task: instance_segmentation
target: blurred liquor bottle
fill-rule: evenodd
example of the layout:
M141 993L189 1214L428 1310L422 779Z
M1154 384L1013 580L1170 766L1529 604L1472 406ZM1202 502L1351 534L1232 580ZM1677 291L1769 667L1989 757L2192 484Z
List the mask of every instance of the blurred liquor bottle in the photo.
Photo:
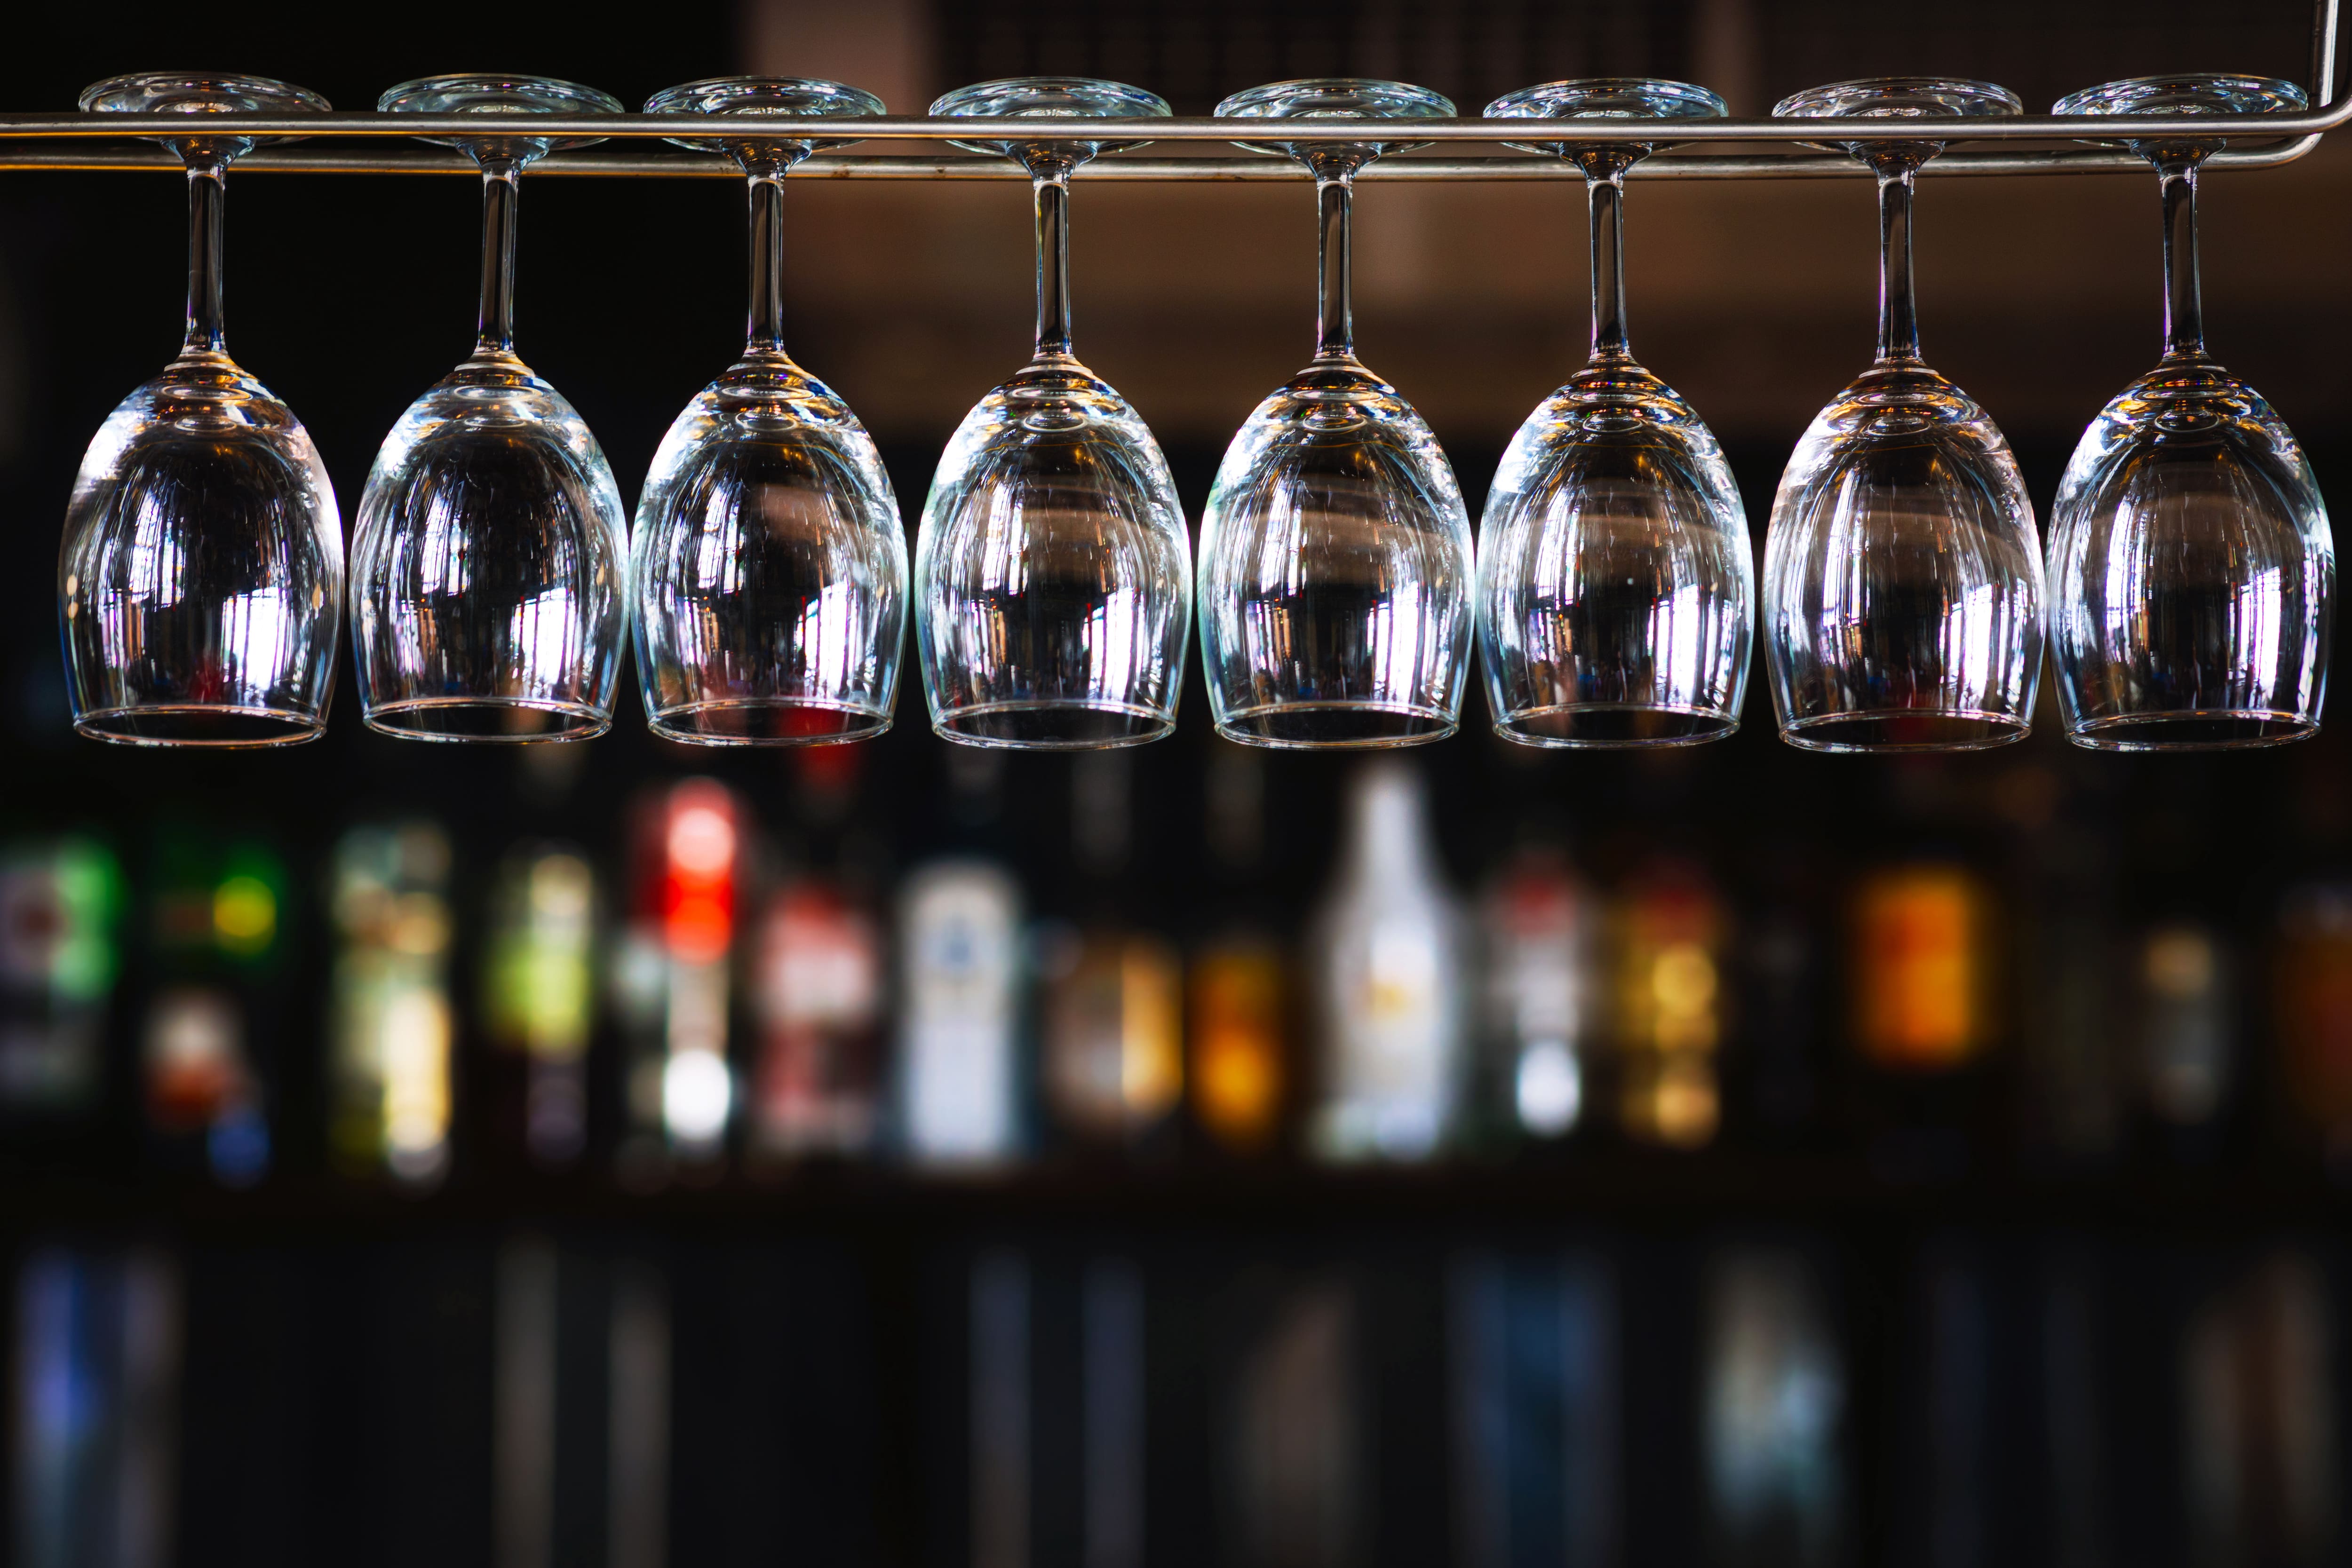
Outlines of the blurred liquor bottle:
M1074 857L1086 884L1086 910L1074 924L1054 923L1038 932L1036 956L1041 987L1041 1070L1045 1103L1061 1134L1076 1146L1171 1153L1175 1114L1182 1097L1181 967L1176 948L1164 936L1137 926L1118 884L1132 859L1132 758L1123 750L1079 755L1070 769Z
M1822 1281L1811 1260L1793 1249L1741 1247L1727 1250L1716 1260L1707 1283L1703 1354L1706 1560L1727 1568L1830 1568L1846 1561L1848 1486L1842 1437L1846 1400L1843 1364Z
M1853 936L1848 967L1852 1037L1861 1066L1859 1111L1876 1162L1895 1175L1945 1177L1965 1169L1985 1087L1985 1064L1994 1036L1989 895L1980 878L1962 864L1922 859L1865 873L1856 885L1852 905Z
M62 1130L97 1113L105 1088L108 1017L121 964L120 922L126 897L120 865L110 850L92 838L68 834L19 840L0 850L0 1113L21 1129L43 1124Z
M159 841L151 911L152 965L140 1045L145 1115L151 1147L164 1164L180 1168L206 1167L223 1184L240 1186L260 1179L271 1165L273 1079L271 1012L287 939L289 878L283 860L263 844L184 830L165 831Z
M2108 892L2114 870L2101 825L2088 820L2066 821L2025 840L2031 866L2015 925L2013 971L2018 977L2017 1061L2018 1119L2024 1153L2035 1162L2078 1166L2105 1159L2118 1150L2125 1126L2125 1058L2130 1009L2112 929Z
M733 1003L732 964L745 858L746 815L733 791L713 780L694 778L676 783L640 804L633 843L631 907L614 977L625 1051L627 1124L618 1155L623 1182L639 1187L658 1186L674 1176L703 1181L719 1175L736 1107L735 1074L730 1058Z
M1213 1149L1246 1158L1270 1153L1280 1145L1297 1077L1292 1056L1292 1003L1287 949L1266 918L1262 878L1265 854L1265 761L1254 748L1221 744L1213 748L1205 776L1205 836L1216 878L1202 935L1193 944L1186 984L1186 1083L1192 1122Z
M1738 1019L1726 1100L1727 1134L1745 1142L1788 1145L1817 1138L1829 1128L1833 1067L1822 1058L1824 1026L1832 1009L1825 993L1830 956L1824 933L1834 928L1819 846L1786 841L1768 843L1741 881L1739 933L1734 948L1738 983Z
M1496 1143L1557 1142L1581 1126L1593 1085L1600 1003L1594 967L1598 920L1593 894L1565 853L1549 844L1526 843L1514 852L1489 881L1480 902L1479 936L1483 976L1476 1122Z
M1018 1158L1028 1148L1027 1085L1022 1057L1024 976L1019 887L1009 872L992 861L950 858L920 867L907 879L899 896L900 984L895 1117L899 1145L910 1163L950 1169L1000 1166Z
M359 826L345 832L333 855L331 907L340 946L331 976L330 1013L331 1146L338 1165L355 1175L387 1174L401 1183L425 1186L443 1178L450 1164L452 1016L446 971L452 924L447 894L451 852L446 836L433 823Z
M1633 875L1618 894L1613 920L1614 970L1613 1030L1617 1049L1617 1113L1622 1131L1633 1141L1678 1149L1697 1149L1714 1139L1722 1117L1720 1052L1726 1034L1727 988L1723 983L1723 963L1730 935L1728 907L1712 879L1696 862L1670 859L1654 862Z
M2181 1398L2179 1412L2188 1563L2198 1564L2274 1564L2294 1568L2341 1562L2339 1382L2331 1363L2341 1342L2325 1263L2299 1250L2281 1250L2209 1294L2188 1313L2180 1336Z
M529 843L512 848L499 864L491 888L488 938L481 975L483 1011L489 1045L479 1077L486 1150L522 1157L517 1163L554 1170L572 1166L585 1151L589 1130L588 1057L595 1022L596 879L584 851L565 843Z
M886 965L883 936L877 917L839 877L807 870L785 879L770 895L756 941L756 999L760 1026L750 1134L754 1153L766 1159L858 1155L872 1149L879 1124L884 1062Z
M2137 1086L2143 1113L2166 1152L2183 1158L2206 1158L2217 1154L2238 1071L2238 1000L2234 956L2219 931L2195 919L2172 919L2147 928L2137 945L2132 976L2136 989Z
M1531 1568L1537 1564L1600 1568L1622 1561L1622 1442L1624 1427L1616 1282L1607 1260L1595 1255L1517 1256L1477 1251L1457 1259L1449 1270L1447 1352L1454 1436L1455 1558L1467 1568Z
M1432 835L1423 776L1406 762L1385 760L1363 766L1349 784L1347 822L1329 893L1311 925L1308 944L1318 1029L1319 1084L1309 1128L1310 1148L1326 1160L1429 1160L1454 1134L1465 1074L1465 924L1444 879Z
M156 1568L174 1559L183 1338L182 1281L175 1262L162 1253L45 1245L26 1252L16 1272L12 1303L14 1386L11 1455L11 1561L29 1564Z
M2335 1175L2352 1177L2352 884L2331 882L2305 886L2291 893L2283 905L2274 977L2274 1022L2284 1109L2293 1135L2307 1145L2315 1145Z

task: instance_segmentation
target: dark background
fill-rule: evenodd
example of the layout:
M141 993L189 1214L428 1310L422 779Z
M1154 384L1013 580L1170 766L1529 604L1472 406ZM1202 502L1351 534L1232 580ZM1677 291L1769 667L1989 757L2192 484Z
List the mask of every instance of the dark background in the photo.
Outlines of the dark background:
M325 1174L318 1041L327 936L315 897L278 987L280 1172L259 1192L227 1196L148 1167L129 1072L99 1123L11 1134L0 1220L11 1246L160 1244L182 1259L185 1316L174 1562L488 1562L493 1557L490 1388L497 1257L515 1233L551 1235L563 1256L562 1322L593 1343L614 1269L656 1259L674 1320L671 1562L967 1562L966 1277L971 1259L1009 1246L1031 1260L1037 1345L1066 1344L1089 1260L1138 1259L1148 1298L1150 1563L1238 1562L1216 1500L1217 1395L1257 1299L1283 1281L1332 1275L1359 1291L1371 1481L1350 1562L1434 1563L1453 1552L1443 1362L1447 1263L1465 1248L1610 1259L1623 1326L1623 1560L1737 1560L1704 1534L1696 1394L1700 1281L1725 1243L1791 1247L1827 1280L1845 1361L1849 1528L1834 1561L2186 1562L2176 1339L2194 1301L2283 1244L2311 1256L2343 1301L2342 1198L2274 1076L2262 967L2288 889L2350 873L2345 737L2234 758L2127 758L2070 751L2047 705L2026 745L1979 757L1906 761L1810 758L1778 742L1762 679L1734 740L1662 758L1528 757L1486 738L1475 694L1462 737L1423 753L1448 867L1466 888L1531 831L1561 839L1604 884L1666 853L1708 864L1748 923L1806 922L1826 950L1816 1030L1791 1043L1813 1089L1802 1116L1767 1118L1749 1087L1765 1047L1733 1042L1726 1134L1708 1152L1673 1156L1595 1138L1554 1158L1360 1175L1174 1165L1105 1174L1061 1158L993 1186L934 1186L862 1168L641 1198L604 1179L516 1177L467 1123L462 1037L457 1168L430 1198L396 1197ZM284 755L190 758L91 747L68 730L49 563L68 490L88 434L175 346L184 279L182 188L170 175L0 175L0 503L16 569L0 574L0 823L13 835L88 827L141 868L142 847L173 824L269 837L308 877L352 821L428 811L457 842L461 911L504 846L525 836L576 839L617 866L625 810L648 784L695 772L737 786L780 842L822 858L853 839L879 879L942 848L987 848L1020 868L1034 912L1076 914L1107 898L1183 940L1238 899L1293 929L1325 883L1344 765L1278 755L1269 761L1267 858L1246 885L1220 881L1199 852L1209 722L1195 689L1174 739L1137 755L1134 862L1107 884L1072 862L1066 760L1013 757L972 804L907 677L897 731L866 749L848 821L820 813L793 758L687 755L646 735L634 699L574 770L370 735L347 688L324 741ZM924 14L930 88L1041 68L1109 74L1159 89L1185 113L1258 80L1327 71L1396 72L1476 104L1529 81L1614 69L1737 81L1750 113L1799 86L1893 68L1988 76L2039 104L2094 80L2197 65L2304 75L2307 14L2296 4L1983 5L1937 10L1860 4L941 4ZM2244 943L2246 1061L2223 1121L2189 1156L2141 1129L2087 1168L2037 1149L2004 1059L1949 1101L1892 1103L1847 1061L1833 954L1845 888L1871 865L1936 852L1964 858L2000 887L2004 940L2022 951L2058 913L2195 913ZM60 110L99 76L182 65L278 75L355 109L397 80L447 69L524 69L591 82L634 106L663 86L741 68L796 69L858 32L857 10L672 6L603 25L548 8L109 7L5 21L14 109ZM478 208L467 180L246 174L231 181L229 346L310 428L349 514L382 433L470 343ZM1927 188L1921 246L1928 354L2003 420L2042 510L2080 425L2157 350L2154 192L2106 178ZM1634 342L1706 412L1717 405L1757 534L1795 433L1868 350L1868 188L1833 182L1776 193L1637 188ZM966 228L910 230L927 187L812 192L795 235L793 337L882 440L909 527L954 413L1019 361L1027 329L1026 204L1009 184L939 194ZM730 182L527 179L518 347L587 417L631 502L660 434L740 332L740 194ZM1195 518L1224 437L1307 340L1307 214L1237 224L1209 193L1174 196L1195 267L1234 267L1234 298L1130 310L1116 273L1149 244L1160 193L1084 188L1079 214L1079 349L1158 428ZM2336 230L2347 181L2325 150L2305 168L2212 182L2210 335L2297 428L2328 490L2352 451ZM1559 295L1503 386L1482 349L1514 319L1471 267L1436 273L1409 303L1372 290L1359 340L1431 417L1475 509L1516 416L1576 361L1582 261L1571 212L1498 232L1548 248ZM2072 1555L2032 1425L2036 1292L2058 1256L2095 1280L2103 1453L2094 1557ZM1928 1501L1920 1282L1953 1255L1982 1283L1992 1378L1973 1546L1951 1547ZM1641 246L1728 296L1773 262L1678 236L1687 211L1738 199L1798 213L1756 243L1821 255L1798 300L1753 300L1733 328L1644 294ZM1080 1562L1075 1374L1037 1351L1034 1560ZM599 1364L566 1340L557 1556L602 1563ZM2046 243L2051 204L2115 208L2122 267ZM836 305L823 285L872 255L898 295ZM1914 1117L1961 1133L1927 1156L1896 1134ZM2029 297L2039 275L2096 303L2055 314ZM1281 186L1229 210L1283 214L1305 194ZM2235 192L2262 180L2295 192L2277 212ZM2314 1561L2257 1542L2242 1562Z

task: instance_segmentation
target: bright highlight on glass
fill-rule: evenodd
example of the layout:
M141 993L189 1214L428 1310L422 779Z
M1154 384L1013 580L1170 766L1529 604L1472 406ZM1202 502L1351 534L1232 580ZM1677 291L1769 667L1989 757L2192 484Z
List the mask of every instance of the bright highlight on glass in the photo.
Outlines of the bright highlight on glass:
M1753 599L1748 525L1735 482L1711 431L1673 390L1633 359L1626 336L1622 209L1624 173L1657 144L1565 142L1512 144L1574 160L1585 175L1591 228L1592 350L1587 365L1530 413L1507 447L1486 505L1478 559L1478 629L1496 731L1525 745L1571 747L1685 745L1735 732L1746 687ZM1725 104L1704 88L1664 80L1602 78L1548 84L1510 93L1486 107L1486 117L1553 120L1721 118Z
M729 117L721 135L671 138L680 145L729 153L749 176L751 258L748 340L741 358L680 413L657 450L639 503L630 549L638 674L650 727L667 738L717 745L822 743L867 738L889 728L904 630L908 559L894 494L873 441L845 403L789 358L782 339L783 182L789 168L828 141L759 138L758 116L857 117L884 113L878 98L836 82L788 78L740 77L693 82L654 96L646 113Z
M1974 117L2016 115L2016 96L1987 82L1895 77L1809 89L1776 105L1775 115L1886 123L1851 126L1834 144L1877 172L1881 218L1881 298L1875 363L1817 415L1793 452L1778 490L1767 539L1764 593L1766 643L1783 738L1802 748L1825 751L1974 750L2023 738L2028 729L2041 659L2042 581L2032 508L2006 440L1977 403L1920 360L1912 284L1913 175Z
M484 242L478 340L473 354L408 408L381 447L361 503L353 549L352 622L362 708L369 727L394 736L438 741L523 741L589 738L609 727L623 623L625 514L605 457L576 411L514 354L513 274L520 172L539 156L584 141L536 137L443 138L477 159L484 176ZM620 102L593 89L548 78L457 75L424 78L390 89L377 106L385 113L619 113Z
M1037 330L1033 361L969 412L940 458L924 511L916 558L917 626L925 688L935 731L962 744L1024 749L1081 749L1139 744L1172 729L1191 610L1191 549L1171 476L1158 444L1128 402L1072 355L1067 257L1069 173L1097 154L1137 142L958 142L1017 160L1032 173L1037 228ZM931 105L933 116L1049 119L1167 116L1169 106L1151 93L1114 82L1048 76L961 88Z
M179 357L116 407L87 450L68 509L58 570L60 628L77 730L94 738L137 745L257 747L311 740L325 728L344 584L341 519L331 484L309 434L289 410L226 354L224 337L225 171L254 139L192 134L160 139L185 162L189 184L189 278L185 334ZM85 112L298 114L326 111L325 99L264 77L152 72L107 78L83 92Z
M2069 739L2084 747L2117 750L2231 748L2280 744L2316 733L2324 697L2335 573L2330 522L2310 467L2294 436L2261 397L2206 354L2201 327L2195 218L2196 172L2221 141L2169 138L2128 141L2161 175L2166 285L2165 352L2158 366L2118 394L2086 430L2062 480L2049 538L2048 577L2053 598L2051 632ZM2304 109L2304 91L2282 79L2203 73L2116 81L2060 99L2053 114L2239 115Z
M1262 402L1227 448L1202 523L1200 599L1203 659L1219 733L1245 744L1286 747L1391 747L1443 739L1457 726L1471 633L1473 552L1466 512L1448 462L1422 417L1353 353L1349 271L1352 175L1369 162L1412 141L1375 141L1356 143L1249 141L1240 146L1296 158L1316 174L1318 207L1319 303L1317 353L1308 366ZM1455 107L1438 93L1396 82L1334 78L1271 84L1232 96L1217 106L1219 118L1385 120L1453 117Z

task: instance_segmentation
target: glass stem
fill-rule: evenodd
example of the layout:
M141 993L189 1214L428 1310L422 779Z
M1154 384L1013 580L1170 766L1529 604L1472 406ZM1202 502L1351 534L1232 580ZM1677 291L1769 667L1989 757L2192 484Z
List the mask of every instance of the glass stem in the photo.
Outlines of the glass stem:
M1351 243L1352 199L1351 172L1318 172L1318 359L1352 359Z
M749 211L750 214L748 351L783 355L782 172L782 169L752 171L749 180Z
M1912 262L1912 224L1915 169L1908 164L1895 169L1881 169L1879 175L1880 219L1880 309L1877 349L1878 362L1916 362L1919 358Z
M183 354L224 352L225 162L215 155L190 154L187 164L189 189L189 272Z
M1631 359L1627 335L1622 230L1623 169L1612 167L1589 176L1587 185L1591 228L1591 359L1594 362L1622 361Z
M2168 359L2201 358L2204 352L2196 220L2196 161L2160 164L2165 277L2165 357Z
M1036 170L1033 178L1035 214L1037 267L1036 278L1037 309L1035 351L1038 358L1069 357L1073 346L1068 271L1068 169Z
M518 217L520 164L502 160L483 162L483 244L476 355L512 353L514 340L513 325L515 236Z

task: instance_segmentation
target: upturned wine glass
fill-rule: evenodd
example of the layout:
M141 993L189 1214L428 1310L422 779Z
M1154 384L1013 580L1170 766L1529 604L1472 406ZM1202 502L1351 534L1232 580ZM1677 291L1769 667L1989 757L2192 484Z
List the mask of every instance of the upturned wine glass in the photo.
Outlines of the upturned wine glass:
M1990 83L1927 78L1891 78L1822 86L1783 99L1773 114L1894 123L1853 125L1835 145L1877 172L1881 238L1878 348L1874 364L1817 415L1793 451L1777 493L1767 538L1763 601L1767 648L1783 739L1823 752L1984 749L2022 738L2028 733L2041 657L2042 580L2031 506L2005 438L1975 402L1920 360L1912 283L1911 238L1915 173L1973 118L2017 114L2017 97Z
M1244 744L1283 747L1383 747L1443 739L1457 727L1471 633L1473 550L1466 513L1453 471L1424 421L1392 388L1354 356L1349 278L1352 175L1382 154L1417 145L1405 140L1355 142L1244 141L1244 148L1294 157L1315 174L1318 208L1319 302L1317 352L1308 366L1261 402L1227 448L1203 516L1199 596L1208 688L1219 733ZM1391 81L1332 78L1268 84L1226 98L1215 113L1239 119L1361 120L1368 124L1453 116L1454 105L1436 92Z
M526 165L551 151L596 140L490 135L437 138L471 154L483 171L484 237L477 343L473 353L407 409L380 448L361 501L353 549L352 624L363 713L371 728L399 737L444 742L585 739L608 728L623 627L625 514L606 459L579 413L514 353L513 277L520 176ZM444 75L405 83L383 94L382 112L593 115L621 111L616 99L578 84L531 77Z
M1037 327L1034 359L968 413L942 455L927 500L915 557L916 622L924 683L934 730L961 744L1022 749L1077 749L1134 745L1164 737L1173 727L1191 608L1191 549L1171 476L1157 441L1126 401L1072 355L1067 257L1069 174L1096 154L1137 141L961 141L957 144L1016 159L1032 174L1037 237ZM954 90L931 105L933 116L1043 119L1165 117L1169 107L1155 95L1115 82L1043 76L981 84Z
M631 536L631 585L638 674L650 727L670 739L718 745L823 743L868 738L889 728L904 630L908 557L894 493L872 438L839 396L788 357L782 337L783 181L790 167L829 141L760 137L759 117L858 118L885 112L874 95L830 80L740 76L693 82L655 95L646 113L725 117L724 134L670 138L680 145L729 153L748 174L751 236L749 332L741 358L682 411L656 452Z
M2169 137L2127 141L2161 176L2165 284L2165 350L2158 366L2119 393L2085 431L2061 481L2048 542L2052 639L2068 738L2081 747L2118 750L2234 748L2281 744L2316 733L2324 698L2335 572L2330 521L2310 467L2293 435L2263 398L2206 354L2201 328L2195 215L2197 170L2221 140ZM2241 115L2304 109L2303 89L2282 79L2200 72L2112 82L2060 99L2054 115Z
M323 732L331 692L344 580L340 514L331 484L309 434L289 410L226 353L223 307L225 170L254 139L191 134L159 138L185 162L189 192L189 283L183 349L162 373L126 398L105 421L84 456L67 513L58 570L61 632L77 730L96 739L152 746L265 747L310 740ZM85 112L299 114L328 110L320 96L267 78L205 73L148 73L110 78L88 88L79 101Z
M1722 737L1737 730L1746 685L1753 610L1752 565L1745 512L1730 470L1712 434L1687 402L1632 357L1626 338L1622 208L1625 172L1658 145L1570 141L1513 144L1572 159L1585 173L1591 224L1591 352L1587 366L1535 409L1507 447L1485 509L1478 557L1478 624L1487 690L1496 733L1540 747L1605 747L1685 745ZM1719 97L1692 84L1651 79L1600 78L1530 87L1495 100L1486 117L1556 120L1717 118L1727 112Z

